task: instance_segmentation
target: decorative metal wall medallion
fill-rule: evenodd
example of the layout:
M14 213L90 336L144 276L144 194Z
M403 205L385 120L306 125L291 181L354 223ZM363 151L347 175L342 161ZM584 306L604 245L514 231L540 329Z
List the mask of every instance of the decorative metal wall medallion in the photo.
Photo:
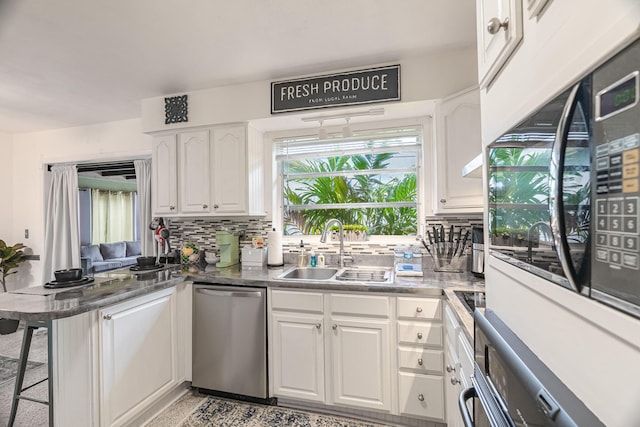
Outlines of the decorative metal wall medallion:
M183 122L188 122L188 108L187 95L171 97L165 97L165 124L169 124Z

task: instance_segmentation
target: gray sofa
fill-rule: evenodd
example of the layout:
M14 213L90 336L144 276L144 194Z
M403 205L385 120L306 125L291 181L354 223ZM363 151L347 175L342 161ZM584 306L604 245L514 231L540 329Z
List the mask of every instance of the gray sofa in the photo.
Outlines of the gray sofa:
M141 241L119 241L121 242L104 243L92 245L81 246L81 258L87 273L95 273L130 266L137 264L137 258L141 256Z

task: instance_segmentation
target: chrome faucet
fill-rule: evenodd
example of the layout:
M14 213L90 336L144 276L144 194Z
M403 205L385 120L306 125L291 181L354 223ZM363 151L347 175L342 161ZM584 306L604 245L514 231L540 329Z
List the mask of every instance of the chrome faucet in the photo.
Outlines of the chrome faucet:
M340 268L344 268L344 238L343 233L344 235L343 224L337 219L329 219L325 225L324 229L321 235L320 242L325 244L328 230L335 223L339 228L339 240L340 244L339 257L339 264Z
M541 229L552 238L552 249L555 250L553 233L550 226L547 222L541 221L536 223L535 223L529 228L528 233L527 240L528 238L527 259L529 263L533 262L532 246L533 242L532 237L532 231L537 228Z

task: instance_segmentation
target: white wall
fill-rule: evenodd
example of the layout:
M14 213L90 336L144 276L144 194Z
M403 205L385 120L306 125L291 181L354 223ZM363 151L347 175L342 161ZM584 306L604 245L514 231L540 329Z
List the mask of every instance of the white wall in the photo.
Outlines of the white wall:
M607 426L637 425L640 418L640 386L636 380L640 375L640 320L526 273L490 256L486 268L487 306L495 311L506 323L538 356ZM539 19L528 19L525 12L522 42L492 85L481 94L483 144L488 144L609 56L623 45L640 34L640 2L632 0L611 0L604 2L597 0L551 0Z
M26 262L11 285L12 289L28 286L41 285L41 268L44 257L44 172L47 164L57 163L149 157L151 153L151 138L141 132L141 120L134 119L94 125L33 133L15 134L12 141L13 151L11 159L13 166L13 183L12 216L11 229L13 238L24 236L24 230L29 228L30 238L22 240L34 253L41 256L41 261Z
M7 244L11 245L15 243L12 233L12 226L11 228L13 214L12 205L13 189L12 144L12 136L5 133L0 133L0 239L4 240Z
M188 92L189 122L165 125L164 96L142 100L142 128L145 133L177 128L265 119L270 117L270 81L261 81L245 84ZM461 49L422 56L398 62L401 66L401 104L410 102L443 98L466 88L477 85L477 69L475 49ZM371 64L368 68L388 64ZM276 117L284 117L289 116L280 114ZM296 78L305 76L290 76ZM384 103L388 105L397 103ZM345 70L333 70L336 72Z

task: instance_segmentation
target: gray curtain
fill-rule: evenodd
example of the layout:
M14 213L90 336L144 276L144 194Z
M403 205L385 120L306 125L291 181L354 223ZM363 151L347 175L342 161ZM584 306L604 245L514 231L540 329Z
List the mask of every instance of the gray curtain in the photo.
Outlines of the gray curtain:
M153 232L148 228L152 220L151 193L151 159L134 160L134 165L135 169L138 195L139 211L139 226L141 242L142 255L146 256L150 256L154 255L154 250L155 244Z
M78 216L78 181L76 165L55 165L51 167L50 182L46 198L45 215L45 244L44 248L43 281L48 282L54 279L54 270L81 267L80 256L80 242Z

